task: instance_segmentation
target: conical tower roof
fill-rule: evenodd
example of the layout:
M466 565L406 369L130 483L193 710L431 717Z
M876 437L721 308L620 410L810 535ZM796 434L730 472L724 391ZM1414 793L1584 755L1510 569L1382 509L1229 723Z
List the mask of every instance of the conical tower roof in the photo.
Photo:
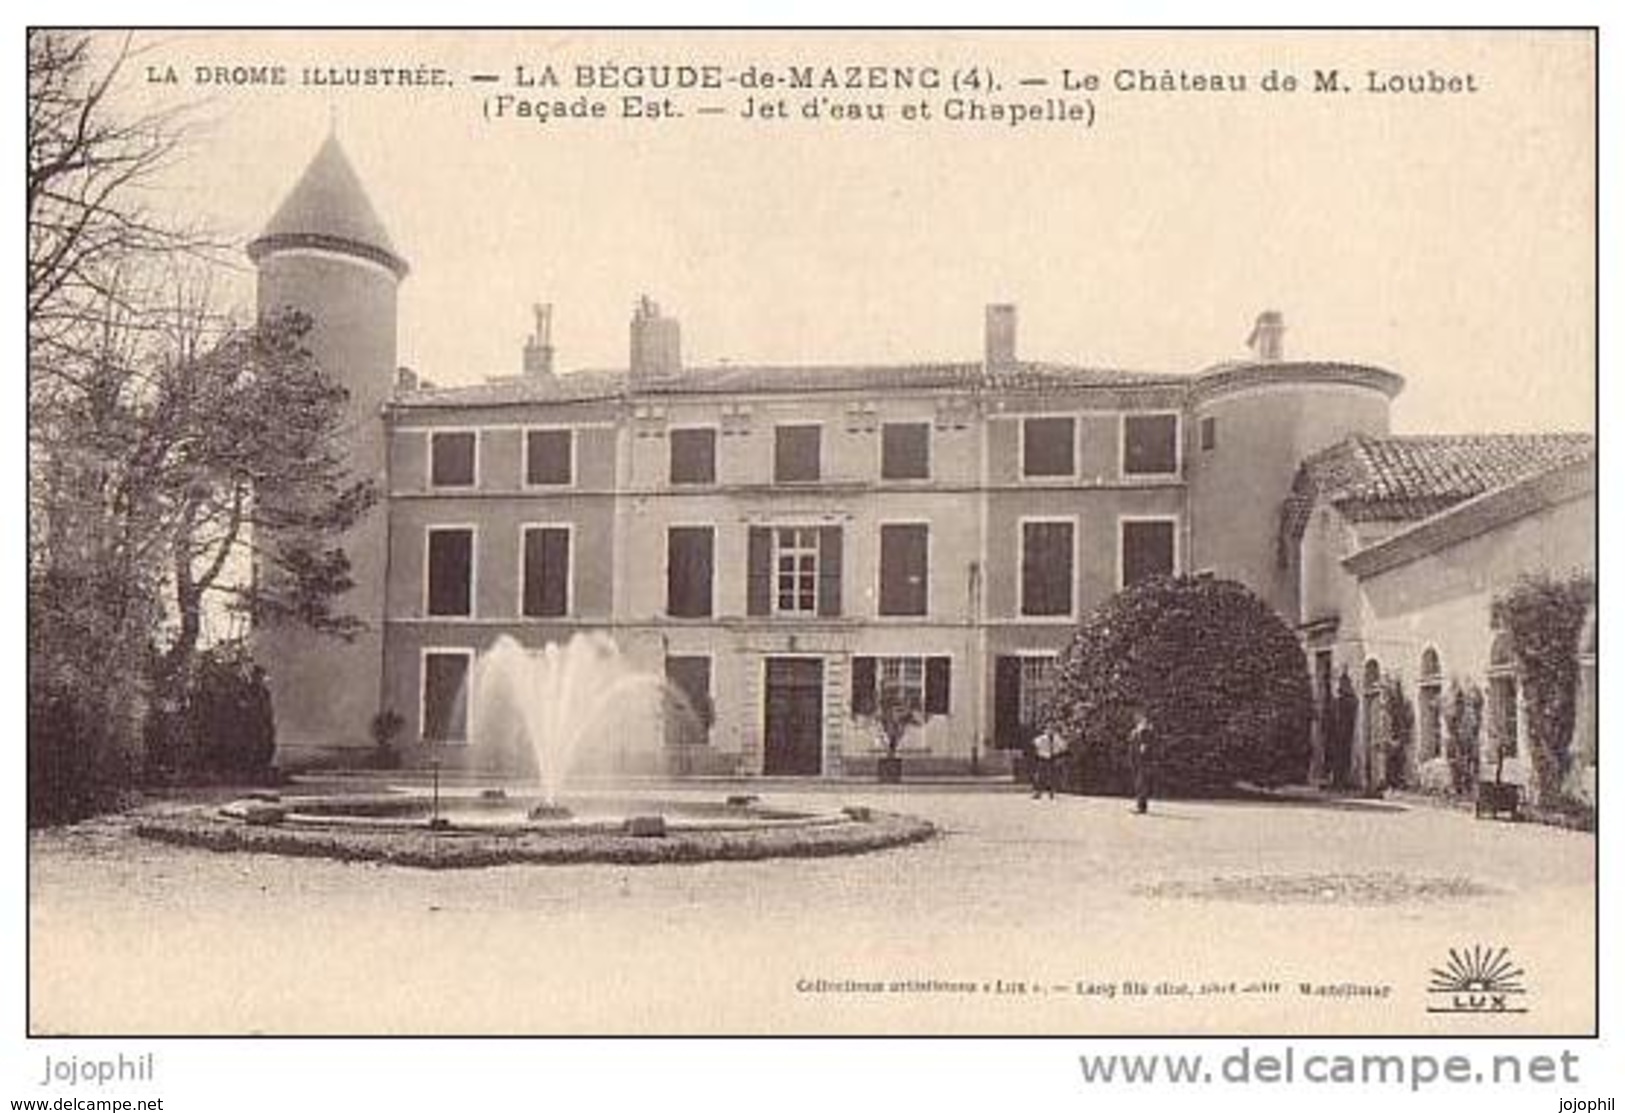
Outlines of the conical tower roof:
M367 196L359 178L335 135L329 135L299 180L258 237L248 245L248 255L255 261L281 248L313 247L352 254L382 264L402 278L409 266L396 251L387 232Z

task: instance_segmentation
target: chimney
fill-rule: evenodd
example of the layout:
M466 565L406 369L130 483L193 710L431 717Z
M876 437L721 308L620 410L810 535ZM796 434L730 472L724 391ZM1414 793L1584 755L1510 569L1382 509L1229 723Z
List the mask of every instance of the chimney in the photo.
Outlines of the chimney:
M552 306L548 304L534 304L534 331L526 341L523 352L523 369L525 377L552 377L554 350L551 344L551 328Z
M630 373L633 380L667 377L679 374L682 368L680 346L680 327L676 319L663 316L657 303L646 295L640 297L635 307L630 326Z
M989 370L1007 369L1016 363L1016 343L1017 309L1014 304L988 304L985 313L985 368Z
M1285 327L1283 315L1278 310L1267 310L1260 313L1246 342L1256 361L1269 363L1280 362L1283 358L1283 342Z

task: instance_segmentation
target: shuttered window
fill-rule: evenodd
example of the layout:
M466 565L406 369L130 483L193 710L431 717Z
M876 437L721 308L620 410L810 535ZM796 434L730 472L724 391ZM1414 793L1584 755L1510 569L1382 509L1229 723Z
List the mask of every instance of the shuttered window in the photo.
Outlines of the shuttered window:
M747 615L795 615L840 616L842 605L843 534L840 526L752 526L748 532L747 575Z
M930 716L949 715L951 706L951 658L947 656L855 656L852 661L851 678L851 711L856 718L876 715L882 690L888 687L896 688L910 706Z
M527 430L525 445L525 461L526 483L533 486L554 485L568 486L573 483L573 433L568 429Z
M672 485L701 485L714 484L716 477L716 430L709 428L681 428L670 431L669 479Z
M922 616L927 613L929 528L922 524L892 524L881 526L879 613L884 616Z
M1022 475L1031 478L1068 477L1074 475L1076 467L1076 441L1074 420L1070 417L1025 418L1022 425Z
M1175 522L1171 520L1126 520L1121 522L1121 586L1126 587L1145 579L1160 575L1172 575L1175 571Z
M903 480L926 479L930 477L930 423L885 423L882 427L882 479Z
M1171 414L1127 415L1123 422L1124 442L1122 468L1124 474L1132 476L1165 475L1176 474L1178 467L1178 416Z
M691 618L711 616L713 605L712 594L713 574L714 532L711 527L672 527L668 532L667 557L667 614L672 617Z
M1021 615L1039 617L1071 615L1073 609L1074 557L1074 525L1070 520L1028 521L1022 524L1021 583Z
M821 425L780 425L775 428L774 480L779 483L800 482L817 482L821 476Z
M472 431L433 432L429 437L431 486L436 487L473 487L476 481L477 434Z
M472 615L473 531L467 528L430 528L427 537L427 564L426 611L429 616L466 617Z
M523 566L522 613L528 617L560 617L568 614L570 593L571 558L570 531L561 527L527 527L523 534Z

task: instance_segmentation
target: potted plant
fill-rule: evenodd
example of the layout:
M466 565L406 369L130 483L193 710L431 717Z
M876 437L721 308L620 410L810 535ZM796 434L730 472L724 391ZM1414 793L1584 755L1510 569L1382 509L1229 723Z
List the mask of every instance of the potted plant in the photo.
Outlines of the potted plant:
M917 701L901 685L885 684L878 690L876 707L876 722L885 750L878 763L878 780L882 783L900 783L902 778L902 761L898 749L909 727L921 724L924 720Z

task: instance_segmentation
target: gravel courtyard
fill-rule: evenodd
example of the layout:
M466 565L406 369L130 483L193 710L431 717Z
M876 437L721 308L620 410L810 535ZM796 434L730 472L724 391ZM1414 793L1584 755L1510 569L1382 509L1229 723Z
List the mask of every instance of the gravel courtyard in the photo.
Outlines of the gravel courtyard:
M1200 1033L1588 1033L1594 1025L1594 837L1527 824L1477 822L1464 812L1401 804L1159 803L1142 819L1117 799L1034 800L1010 790L856 785L807 790L930 818L943 832L924 844L849 858L669 866L511 866L448 872L188 850L136 839L119 818L31 836L30 1024L34 1034L195 1033ZM1507 950L1526 992L1509 1000L1527 1012L1428 1012L1453 998L1428 991L1432 970L1476 946ZM772 784L753 788L771 802L794 794Z

